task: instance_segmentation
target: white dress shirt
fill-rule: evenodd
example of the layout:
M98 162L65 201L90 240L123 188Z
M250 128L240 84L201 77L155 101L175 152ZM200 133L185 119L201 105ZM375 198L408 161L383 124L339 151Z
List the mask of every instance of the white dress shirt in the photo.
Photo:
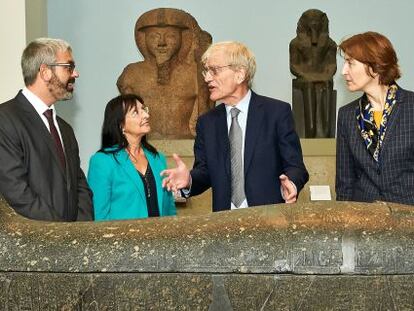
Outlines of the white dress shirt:
M53 113L53 121L59 135L62 145L62 146L64 150L64 146L59 126L56 119L56 111L54 105L48 106L36 95L32 92L26 87L24 87L22 91L22 93L27 99L34 108L42 120L48 130L50 131L48 119L46 117L43 113L49 109L52 109Z

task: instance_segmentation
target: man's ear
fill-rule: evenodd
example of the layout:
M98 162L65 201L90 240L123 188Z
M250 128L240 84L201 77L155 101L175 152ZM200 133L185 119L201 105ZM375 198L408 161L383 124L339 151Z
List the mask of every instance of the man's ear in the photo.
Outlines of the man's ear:
M39 69L39 75L42 80L46 81L50 81L50 80L52 77L52 71L50 67L45 64L42 64Z
M240 68L242 69L237 70L236 75L236 81L239 85L240 84L244 82L246 78L246 72L244 68Z

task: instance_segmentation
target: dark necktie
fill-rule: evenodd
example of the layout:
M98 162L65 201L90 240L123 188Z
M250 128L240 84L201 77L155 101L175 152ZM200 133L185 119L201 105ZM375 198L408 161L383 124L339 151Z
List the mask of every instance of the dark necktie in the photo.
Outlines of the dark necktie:
M230 149L231 173L231 200L234 205L238 208L245 199L244 182L244 172L242 162L242 146L243 142L242 131L237 119L237 117L240 112L237 108L232 108L230 112L232 120L229 133Z
M44 112L44 114L48 121L51 135L53 139L55 144L58 157L62 165L62 166L64 170L66 165L65 158L65 157L61 141L58 133L53 121L53 109L49 109Z

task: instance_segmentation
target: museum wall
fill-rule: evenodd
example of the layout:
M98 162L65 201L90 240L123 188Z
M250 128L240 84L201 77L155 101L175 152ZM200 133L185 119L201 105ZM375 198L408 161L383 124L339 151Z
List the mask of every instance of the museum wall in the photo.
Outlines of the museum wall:
M0 78L0 103L5 101L15 96L18 89L22 87L23 83L20 68L20 56L26 42L25 25L25 0L7 0L0 2L0 33L1 49L0 66L2 74Z
M47 0L25 0L26 12L26 43L30 42L36 38L41 37L47 37L48 32L47 19Z
M302 13L309 8L317 8L327 13L330 23L330 36L337 42L348 35L369 30L375 30L383 33L390 38L399 54L403 75L400 81L401 86L412 89L414 85L414 60L412 53L414 39L406 25L414 8L414 3L408 0L399 0L392 2L385 0L366 0L332 1L316 0L276 1L264 0L254 2L254 9L251 5L241 5L240 1L233 0L223 1L194 1L176 0L172 1L126 0L121 1L109 0L104 1L96 0L55 0L47 2L48 30L49 36L65 38L73 45L77 67L80 72L80 77L77 81L75 95L72 101L58 104L59 113L73 125L79 141L82 166L87 169L89 157L100 146L99 138L105 103L118 92L115 84L124 67L131 62L142 60L134 41L134 26L138 17L148 10L160 7L172 7L182 9L194 16L201 27L211 34L214 42L225 40L239 40L249 45L256 55L258 64L254 87L257 92L291 102L291 84L292 76L289 69L288 44L295 37L297 22ZM334 87L338 92L337 101L338 108L357 96L346 91L339 69L334 78ZM389 14L395 9L398 17L389 22ZM342 60L338 56L338 69L342 64Z

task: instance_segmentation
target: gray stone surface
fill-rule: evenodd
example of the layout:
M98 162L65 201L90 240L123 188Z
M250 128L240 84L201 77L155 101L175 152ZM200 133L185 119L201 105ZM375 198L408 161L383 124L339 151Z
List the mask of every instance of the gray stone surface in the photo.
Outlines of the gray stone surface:
M351 310L406 310L414 308L413 294L414 284L414 209L408 206L380 203L369 204L338 202L269 206L191 217L174 217L146 220L88 223L56 223L28 220L18 215L1 200L0 205L0 310Z
M115 274L47 273L0 273L0 310L40 310L44 311L67 310L205 310L213 311L246 310L413 310L414 298L412 294L414 279L412 275L379 276L309 275L221 274L221 275L173 273L119 273Z

